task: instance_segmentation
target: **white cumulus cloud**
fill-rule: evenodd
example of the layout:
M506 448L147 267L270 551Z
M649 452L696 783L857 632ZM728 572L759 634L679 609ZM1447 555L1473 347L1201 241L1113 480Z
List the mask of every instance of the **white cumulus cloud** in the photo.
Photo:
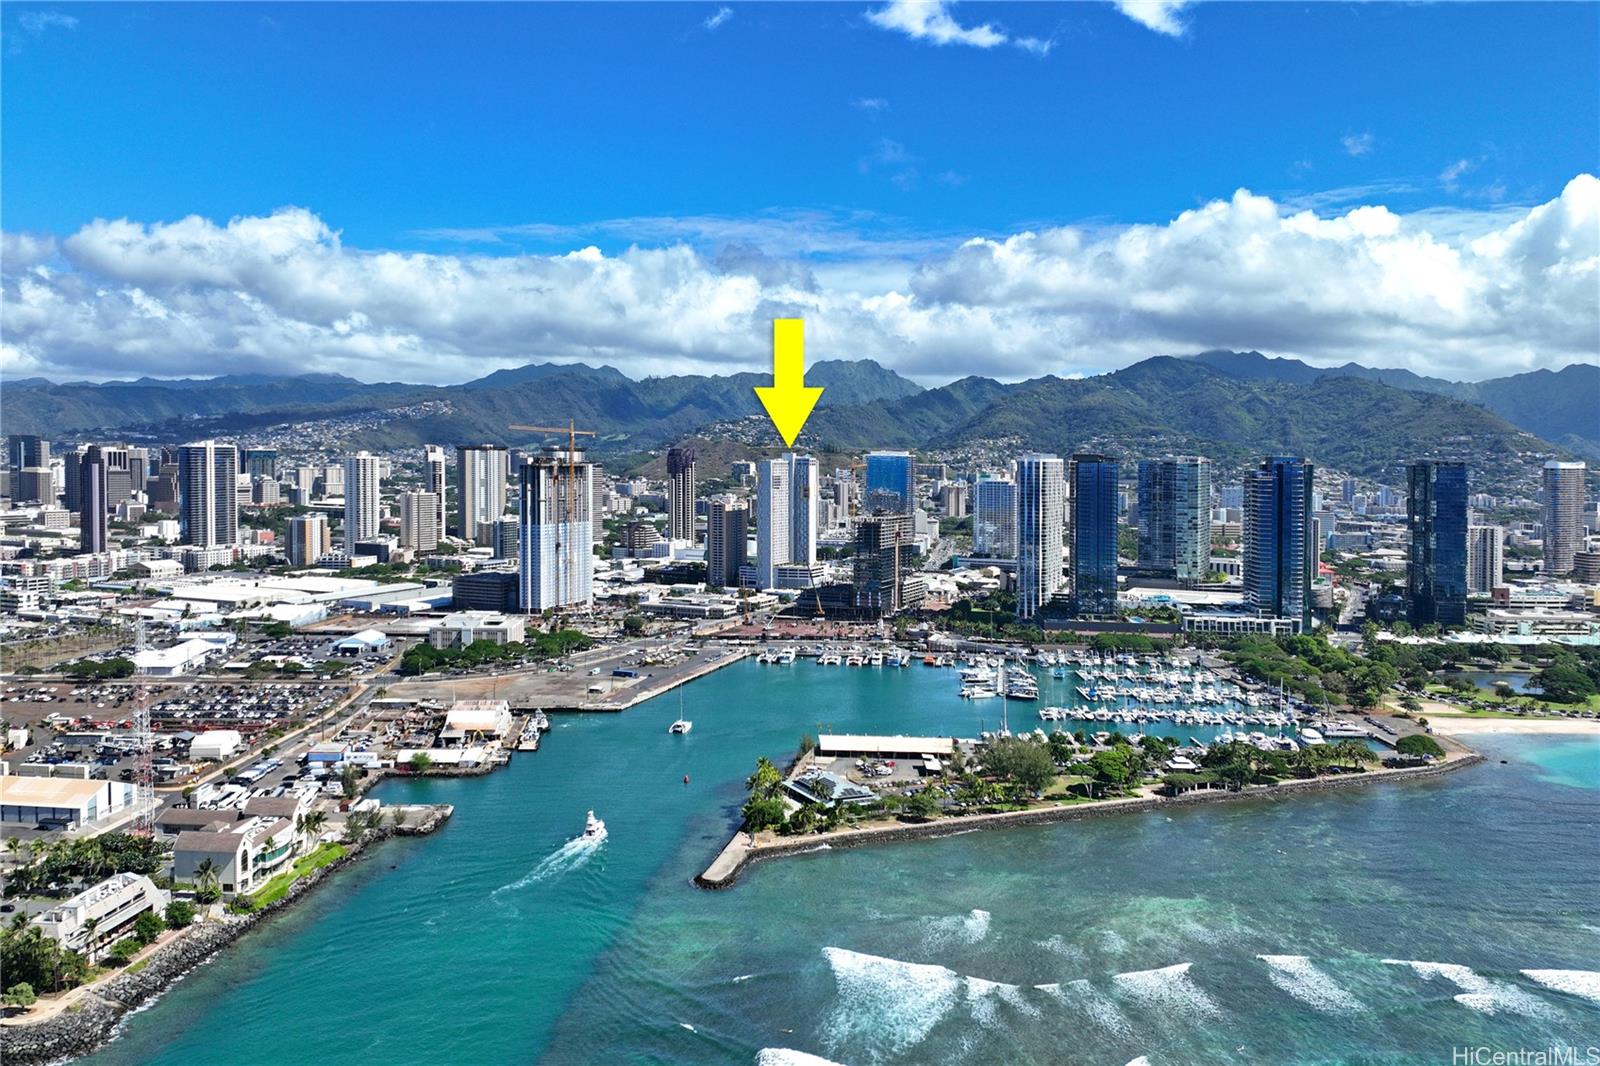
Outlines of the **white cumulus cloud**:
M1115 0L1115 5L1121 13L1158 33L1170 36L1182 36L1187 26L1178 17L1183 9L1189 5L1189 0Z
M713 14L703 21L703 26L707 31L714 31L732 18L734 13L730 7L722 6Z
M926 41L936 45L963 45L985 49L1008 44L1038 55L1048 54L1054 42L1032 37L1013 37L1002 28L987 22L964 27L950 12L951 4L943 0L891 0L885 6L866 12L867 21L883 29L901 33L915 40Z
M1593 359L1600 348L1600 179L1580 174L1551 201L1530 207L1397 213L1377 204L1319 214L1242 190L1159 224L1044 228L998 237L911 240L898 233L853 233L853 220L784 215L758 219L640 220L631 244L612 254L579 242L549 254L438 253L353 247L313 211L295 207L221 222L196 216L165 222L96 220L68 235L4 234L0 366L7 375L40 373L57 378L203 375L247 370L343 372L366 380L459 381L530 360L608 362L633 375L758 369L770 363L770 319L803 316L813 358L873 358L929 383L976 372L1006 379L1103 371L1157 354L1233 346L1328 363L1350 360L1468 379ZM517 229L559 242L575 230L534 225ZM609 235L630 231L627 219L596 224ZM468 231L498 253L498 231ZM805 235L826 239L820 255Z

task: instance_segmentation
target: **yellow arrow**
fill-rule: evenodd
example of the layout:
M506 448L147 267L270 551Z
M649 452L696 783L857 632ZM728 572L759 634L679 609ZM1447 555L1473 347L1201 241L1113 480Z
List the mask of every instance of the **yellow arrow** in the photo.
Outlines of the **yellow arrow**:
M820 387L804 386L804 360L803 319L774 319L774 386L753 388L786 445L792 447L824 390Z

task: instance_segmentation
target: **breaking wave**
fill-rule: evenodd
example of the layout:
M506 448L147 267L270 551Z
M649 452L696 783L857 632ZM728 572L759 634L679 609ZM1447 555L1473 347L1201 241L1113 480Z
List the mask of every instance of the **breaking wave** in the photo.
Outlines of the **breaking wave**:
M1588 999L1600 1004L1600 972L1579 970L1543 969L1526 969L1521 971L1525 976L1549 989Z
M1133 1028L1127 1017L1113 1001L1095 988L1086 980L1075 980L1064 985L1054 983L1034 986L1040 990L1046 992L1105 1030L1124 1037L1132 1037Z
M1509 1013L1535 1017L1548 1017L1552 1015L1551 1009L1528 993L1512 985L1485 978L1464 965L1411 960L1383 959L1384 964L1410 967L1420 978L1430 981L1440 977L1462 990L1454 996L1456 1002L1485 1014Z
M1039 1008L1027 1000L1021 988L1015 985L968 976L965 981L966 998L975 1021L981 1026L987 1028L994 1025L999 1005L1003 1003L1028 1016L1036 1018L1041 1014Z
M990 912L980 909L974 909L965 915L928 919L928 928L924 939L928 946L936 947L951 943L971 945L987 938L992 917Z
M763 1048L757 1054L755 1061L757 1066L841 1066L843 1065L816 1055L787 1048Z
M1192 1019L1217 1018L1222 1013L1216 1002L1187 975L1192 963L1185 962L1162 968L1117 974L1112 979L1118 989L1151 1008Z
M943 966L910 963L829 946L823 949L838 988L838 1001L824 1028L831 1048L843 1046L876 1048L889 1055L899 1055L920 1043L957 1004L962 985L961 976Z
M1331 1013L1356 1013L1365 1009L1362 1003L1343 989L1326 973L1304 956L1263 954L1256 957L1269 966L1269 977L1278 988L1294 998L1320 1011Z

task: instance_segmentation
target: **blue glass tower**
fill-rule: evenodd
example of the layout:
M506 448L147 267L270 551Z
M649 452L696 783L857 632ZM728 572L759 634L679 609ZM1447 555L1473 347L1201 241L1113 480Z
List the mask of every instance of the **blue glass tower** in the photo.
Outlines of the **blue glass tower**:
M1466 620L1467 578L1468 478L1465 463L1452 461L1418 461L1409 466L1408 523L1411 538L1407 570L1408 616L1412 625L1462 626Z
M1072 554L1071 565L1074 612L1080 615L1111 615L1117 611L1118 462L1104 455L1080 454L1072 457Z
M915 466L913 456L907 452L871 452L866 457L866 490L864 502L868 514L912 514L915 510Z
M1309 632L1311 624L1311 585L1316 563L1316 554L1311 531L1314 466L1303 458L1269 457L1246 480L1244 496L1244 589L1246 605L1262 616L1298 619L1302 632Z

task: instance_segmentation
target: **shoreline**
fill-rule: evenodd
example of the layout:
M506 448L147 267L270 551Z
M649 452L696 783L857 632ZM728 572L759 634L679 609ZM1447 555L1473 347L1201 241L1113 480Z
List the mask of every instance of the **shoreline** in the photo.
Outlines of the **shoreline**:
M1486 761L1484 755L1466 748L1448 753L1444 760L1427 766L1336 775L1253 786L1239 792L1219 789L1194 790L1175 797L1151 796L1129 797L1060 806L942 818L922 823L885 823L859 828L751 844L748 832L739 829L703 872L692 880L696 886L711 891L731 888L746 868L757 862L838 847L853 847L956 835L969 832L1072 821L1079 819L1240 800L1269 799L1305 792L1318 792L1371 783L1420 780L1438 777Z
M264 923L298 903L337 872L359 860L375 846L397 836L422 836L434 832L451 817L454 808L446 804L428 806L429 816L414 824L370 830L347 846L346 855L294 882L283 897L247 915L231 915L196 923L151 953L137 972L121 970L76 990L81 1001L33 1022L23 1016L0 1025L0 1060L10 1066L33 1066L85 1057L113 1040L124 1018L154 1003L181 978Z
M1429 724L1436 733L1452 736L1471 736L1496 734L1511 735L1588 736L1600 738L1600 719L1588 718L1528 717L1495 717L1433 712L1427 715Z

